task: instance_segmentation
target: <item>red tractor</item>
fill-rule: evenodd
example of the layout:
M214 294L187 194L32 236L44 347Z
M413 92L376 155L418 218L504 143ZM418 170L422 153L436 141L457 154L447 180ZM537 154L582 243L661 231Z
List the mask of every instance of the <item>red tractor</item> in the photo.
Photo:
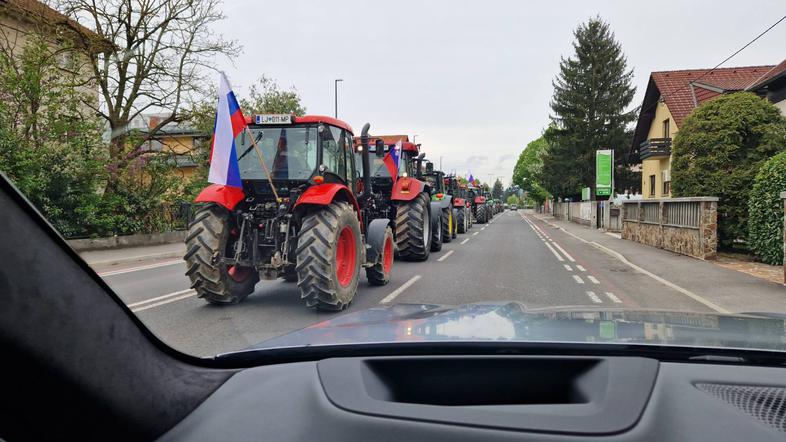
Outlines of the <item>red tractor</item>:
M461 184L455 175L449 175L444 178L447 193L453 196L452 203L456 215L457 233L461 234L465 233L470 229L472 220L471 211L471 206L467 198L467 191L466 186Z
M482 189L478 187L470 186L468 188L468 194L470 201L474 221L480 224L485 224L490 220L491 214L490 208L486 202L487 199Z
M200 208L190 226L186 241L187 274L198 296L213 304L231 304L239 302L254 291L255 284L261 279L271 280L281 277L297 284L307 307L341 311L351 303L358 289L360 268L365 267L369 283L379 285L389 282L394 250L393 235L387 218L377 219L371 206L370 181L368 173L360 177L358 159L368 162L368 151L354 152L352 128L343 121L323 116L257 115L254 119L247 117L248 129L234 139L243 189L213 184L204 189L195 201L207 204Z
M373 199L371 206L375 207L379 214L390 219L394 229L394 235L397 246L397 256L405 260L422 261L427 259L431 251L435 251L433 230L441 225L440 212L432 210L430 188L429 184L420 179L417 171L425 154L419 154L419 145L409 142L407 135L389 135L387 136L374 136L365 141L356 137L355 143L373 154L369 166L370 177ZM384 157L399 141L403 142L399 167L399 176L394 180L384 162ZM441 248L441 236L438 242ZM437 233L441 235L441 228Z

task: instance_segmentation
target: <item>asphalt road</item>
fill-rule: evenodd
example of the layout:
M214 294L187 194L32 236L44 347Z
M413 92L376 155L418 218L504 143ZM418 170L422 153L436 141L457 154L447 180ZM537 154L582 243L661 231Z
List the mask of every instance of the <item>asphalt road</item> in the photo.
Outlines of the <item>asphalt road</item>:
M582 307L638 309L649 308L703 312L713 311L708 306L629 266L618 259L557 228L523 212L509 211L497 215L488 225L477 224L466 234L460 235L424 262L395 262L391 283L382 287L368 286L363 273L358 294L350 307L343 313L318 312L308 309L301 303L297 286L283 281L261 281L255 293L236 306L210 306L190 291L184 263L176 258L101 273L108 283L154 333L171 346L190 354L205 356L242 349L272 337L302 328L337 315L368 308L384 303L429 303L454 305L477 302L518 301L531 310L558 307Z

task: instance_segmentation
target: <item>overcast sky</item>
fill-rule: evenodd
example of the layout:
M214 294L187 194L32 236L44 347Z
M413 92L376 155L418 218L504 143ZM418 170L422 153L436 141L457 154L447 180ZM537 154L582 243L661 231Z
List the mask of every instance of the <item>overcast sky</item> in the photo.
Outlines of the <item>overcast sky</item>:
M333 79L342 78L338 94L338 115L358 132L365 122L371 122L371 134L416 134L427 156L438 164L441 155L444 169L490 181L490 173L508 183L518 155L528 142L538 137L549 121L552 78L557 74L560 57L572 55L572 32L578 24L596 15L609 22L635 74L636 98L631 106L639 106L650 71L712 67L786 14L786 1L610 1L407 1L294 1L224 0L227 19L216 28L219 33L242 42L245 50L231 61L220 61L238 95L244 95L252 82L263 73L274 78L283 86L296 86L309 114L334 114ZM786 57L786 22L781 24L724 66L776 64Z

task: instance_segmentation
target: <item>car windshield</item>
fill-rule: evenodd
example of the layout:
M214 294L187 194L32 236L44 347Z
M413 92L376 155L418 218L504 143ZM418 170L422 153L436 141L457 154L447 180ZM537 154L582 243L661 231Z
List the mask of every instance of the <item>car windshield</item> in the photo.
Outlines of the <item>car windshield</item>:
M504 342L512 347L556 343L609 344L622 353L668 347L746 349L786 352L786 287L784 277L784 209L786 202L786 23L783 1L658 2L645 9L635 2L594 1L533 2L493 1L366 2L360 7L342 2L242 2L223 0L159 0L47 1L0 1L0 170L149 330L177 351L201 357L295 347L306 353L322 346L415 342ZM388 150L401 145L397 169Z
M317 154L317 127L288 127L281 128L254 128L250 130L251 135L244 131L236 137L235 142L241 179L262 180L267 178L258 154L253 145L251 137L253 137L271 174L273 179L282 179L303 180L308 179L316 168Z

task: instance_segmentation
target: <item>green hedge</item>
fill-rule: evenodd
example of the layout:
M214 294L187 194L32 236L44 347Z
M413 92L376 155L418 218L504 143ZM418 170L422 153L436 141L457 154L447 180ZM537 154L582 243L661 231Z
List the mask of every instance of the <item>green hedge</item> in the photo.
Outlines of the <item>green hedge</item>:
M763 162L786 149L786 122L776 106L750 92L739 92L717 97L699 106L685 120L675 138L672 153L672 188L674 197L703 196L716 196L720 198L718 210L718 232L721 246L726 248L748 243L748 208L749 198L756 174Z
M784 211L783 204L780 198L780 192L786 191L786 152L782 152L766 161L758 171L749 199L748 238L750 250L763 262L774 265L783 265L783 231Z

